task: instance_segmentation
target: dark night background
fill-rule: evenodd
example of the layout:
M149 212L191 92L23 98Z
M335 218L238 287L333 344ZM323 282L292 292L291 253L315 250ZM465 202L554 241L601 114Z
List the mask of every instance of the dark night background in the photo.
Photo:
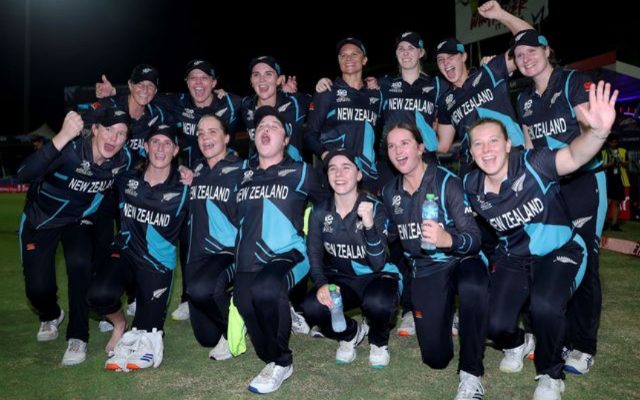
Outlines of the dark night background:
M183 79L184 64L192 58L203 57L212 60L219 78L217 84L229 91L244 95L250 92L247 65L252 57L267 54L275 56L280 62L285 74L298 76L300 90L310 92L317 79L323 76L335 77L338 72L335 51L336 41L347 36L358 36L368 48L370 73L395 70L394 39L402 31L415 30L423 35L429 50L427 71L433 72L431 50L440 38L455 35L454 0L434 2L425 1L416 6L406 2L387 2L398 6L383 8L364 4L334 5L324 2L307 2L294 5L271 2L228 2L222 7L219 2L105 0L4 0L0 17L0 53L3 96L1 135L17 135L34 129L46 122L55 132L59 129L63 113L63 87L77 85L92 85L105 72L114 83L125 83L134 65L148 62L161 70L160 91L186 91ZM637 31L640 21L636 13L628 9L632 3L612 1L594 3L573 1L549 0L549 16L539 28L548 38L562 65L617 49L619 61L640 65L640 42ZM28 104L28 125L24 125L25 38L26 5L30 3L30 94ZM505 51L511 35L505 34L481 42L481 53L485 55ZM307 12L294 12L303 7ZM474 44L474 55L479 51Z

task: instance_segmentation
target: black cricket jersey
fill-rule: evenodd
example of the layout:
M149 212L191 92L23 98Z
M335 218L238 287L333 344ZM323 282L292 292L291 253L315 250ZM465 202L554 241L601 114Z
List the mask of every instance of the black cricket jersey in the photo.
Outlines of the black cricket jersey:
M293 270L297 281L307 274L309 267L303 230L303 214L308 200L315 202L320 201L327 197L329 192L323 185L323 180L318 171L301 162L296 162L287 157L283 161L264 170L258 167L258 160L251 160L240 181L236 199L238 205L239 235L236 253L237 272L257 272L272 260L282 257L293 259L299 265Z
M295 161L303 161L303 156L305 120L309 109L311 97L306 94L291 94L279 91L277 93L275 107L280 115L284 120L286 124L285 129L289 138L289 144L287 147L287 154ZM257 95L246 96L242 101L241 111L244 124L250 139L249 159L256 157L255 142L255 130L254 115L257 108Z
M458 88L452 85L441 97L438 112L439 123L453 126L456 132L456 137L461 143L461 164L468 167L472 162L469 150L469 143L468 130L471 124L480 118L493 118L503 122L513 146L524 146L524 136L521 128L516 119L516 115L511 103L508 84L509 73L504 55L495 56L489 63L483 65L479 68L470 72L462 87ZM461 170L465 170L461 165Z
M578 104L589 103L589 87L592 82L588 75L574 70L555 67L552 72L545 92L541 96L537 93L533 84L521 92L518 97L518 112L523 123L526 127L534 148L542 148L559 149L567 146L582 133L574 109ZM596 156L594 160L586 165L582 170L589 170L599 167L601 163Z
M114 241L116 247L122 249L134 265L164 272L174 269L176 264L176 243L187 213L188 199L188 187L180 182L180 173L173 167L170 174L165 182L151 187L145 180L143 171L130 171L117 178L116 185L119 201L121 228Z
M475 169L466 175L464 181L465 192L475 212L488 222L495 230L499 238L498 252L504 255L521 257L536 256L544 256L566 244L573 236L573 226L568 213L568 209L561 194L555 162L556 151L545 148L524 151L513 149L509 155L508 177L502 182L499 193L485 193L485 174L479 169Z
M399 237L403 246L404 254L412 268L414 277L428 276L445 268L453 266L463 257L478 254L480 247L480 231L475 221L470 207L465 201L461 180L454 174L443 167L429 164L424 174L419 189L412 195L403 189L403 176L399 175L382 189L382 197L390 221L389 228L389 234L392 239ZM438 220L452 237L452 246L448 249L425 250L421 248L422 238L421 230L422 218L422 206L427 194L433 193L438 206Z
M313 153L320 157L323 152L339 148L345 148L355 154L357 167L371 180L377 180L379 175L376 164L375 146L376 136L375 130L382 111L383 98L380 90L370 90L364 87L359 90L353 88L346 84L342 78L337 78L330 91L315 94L310 109L308 120L307 144Z
M397 267L387 261L387 247L388 221L385 208L378 199L368 194L360 193L353 208L343 219L336 211L333 196L314 207L309 219L309 233L307 239L308 254L311 268L311 276L316 288L328 283L327 275L356 276L364 275L383 271L400 275ZM357 214L357 208L362 201L372 202L374 206L374 226L370 229L365 229L360 218Z
M379 81L384 100L382 113L384 125L383 132L387 132L388 127L401 122L409 123L418 127L427 150L433 152L437 151L438 141L436 133L433 128L437 113L437 108L441 95L448 90L449 83L438 76L433 77L421 72L419 77L413 84L409 84L400 76L391 79L383 78ZM386 158L386 146L380 146L380 154Z
M234 254L238 230L236 195L242 177L247 166L247 162L234 155L228 154L225 159L219 161L213 168L209 168L206 160L202 159L195 165L193 181L190 188L188 221L189 225L189 243L188 262L198 261L213 254Z
M129 150L125 147L110 159L97 166L93 161L92 136L82 136L71 141L59 152L51 141L45 144L42 149L32 154L23 162L18 171L18 179L22 182L30 182L31 186L27 197L24 211L26 219L35 229L47 229L61 227L92 215L98 208L106 192L113 186L116 176L131 167L132 157Z

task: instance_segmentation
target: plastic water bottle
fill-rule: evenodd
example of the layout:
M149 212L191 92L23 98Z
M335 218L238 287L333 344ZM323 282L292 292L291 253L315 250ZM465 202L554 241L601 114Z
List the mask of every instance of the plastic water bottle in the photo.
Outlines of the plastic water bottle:
M428 193L424 202L422 206L422 212L421 210L423 220L429 220L438 221L438 206L434 199L435 197L433 193ZM425 250L435 250L436 248L435 244L428 243L423 240L421 243L421 248Z
M329 288L330 295L334 306L330 309L331 313L332 328L334 332L341 332L345 331L346 327L346 322L344 316L342 299L341 295L337 290L336 285L330 283Z

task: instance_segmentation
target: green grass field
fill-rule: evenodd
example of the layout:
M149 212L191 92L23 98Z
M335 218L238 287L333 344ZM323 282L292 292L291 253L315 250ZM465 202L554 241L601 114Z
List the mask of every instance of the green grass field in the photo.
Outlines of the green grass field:
M247 353L230 361L216 362L207 359L208 350L199 346L193 336L189 322L166 321L164 360L160 368L129 373L115 373L102 370L105 358L103 349L110 335L98 332L97 321L90 321L91 336L87 361L75 367L61 367L60 361L66 347L64 323L60 337L54 342L39 343L34 339L40 323L26 301L16 234L23 200L23 195L2 194L0 198L0 252L5 255L0 265L0 399L206 399L256 398L246 390L247 382L264 367L249 344ZM390 344L391 364L383 370L374 370L367 365L368 345L364 344L359 349L357 360L351 365L337 366L334 359L337 342L293 335L290 343L294 353L294 374L277 393L268 396L277 399L452 399L457 391L456 357L445 371L434 371L422 365L416 338L392 337ZM636 374L640 367L640 304L640 259L603 251L601 259L601 273L604 296L599 349L594 369L584 377L567 376L564 399L640 399L639 379ZM530 399L535 388L533 363L525 360L525 368L521 373L509 375L497 371L502 353L488 347L485 356L486 373L483 380L487 399ZM57 265L60 305L67 310L66 280L63 262L59 254ZM618 237L640 239L640 223L627 223ZM172 311L180 300L176 289L169 307ZM176 281L173 288L180 288L180 282Z

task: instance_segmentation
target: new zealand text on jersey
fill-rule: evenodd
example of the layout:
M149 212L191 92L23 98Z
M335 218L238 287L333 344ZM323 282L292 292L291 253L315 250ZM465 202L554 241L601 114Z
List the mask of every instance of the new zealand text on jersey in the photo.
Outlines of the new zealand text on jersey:
M529 222L539 214L544 211L544 203L537 197L525 203L520 207L502 214L489 220L490 225L499 231L504 231L521 226Z
M535 139L540 138L544 136L549 136L556 135L567 132L567 127L566 120L561 117L548 121L544 121L527 126L529 133L531 139Z
M429 114L433 114L435 108L434 103L423 99L401 98L390 98L388 104L389 110L396 110L417 111L423 113Z
M165 214L141 208L139 208L128 203L124 203L123 208L123 212L126 217L133 219L139 222L144 223L155 226L166 227L169 225L171 218L169 214Z
M92 193L96 193L103 192L107 190L112 186L114 181L113 179L100 181L84 181L76 178L72 178L69 183L68 188L77 192Z
M252 186L243 188L239 190L236 198L238 202L249 200L260 199L264 198L265 199L274 198L283 200L287 198L289 190L288 186L282 185L263 185L259 186Z
M472 112L478 107L484 104L493 100L494 96L492 90L488 89L485 89L469 99L463 103L454 110L452 114L452 120L457 126L464 117Z
M344 259L366 259L366 253L365 246L361 245L357 245L341 244L334 243L324 242L324 247L327 252L333 256Z
M420 224L412 222L413 223L401 224L397 224L398 232L401 240L410 240L414 239L421 238L421 231Z
M230 196L230 189L225 187L205 185L198 185L190 187L190 199L193 200L199 199L197 200L206 199L227 202Z
M375 112L366 109L354 108L341 107L337 109L337 119L343 121L367 121L374 125L376 124L377 116Z

